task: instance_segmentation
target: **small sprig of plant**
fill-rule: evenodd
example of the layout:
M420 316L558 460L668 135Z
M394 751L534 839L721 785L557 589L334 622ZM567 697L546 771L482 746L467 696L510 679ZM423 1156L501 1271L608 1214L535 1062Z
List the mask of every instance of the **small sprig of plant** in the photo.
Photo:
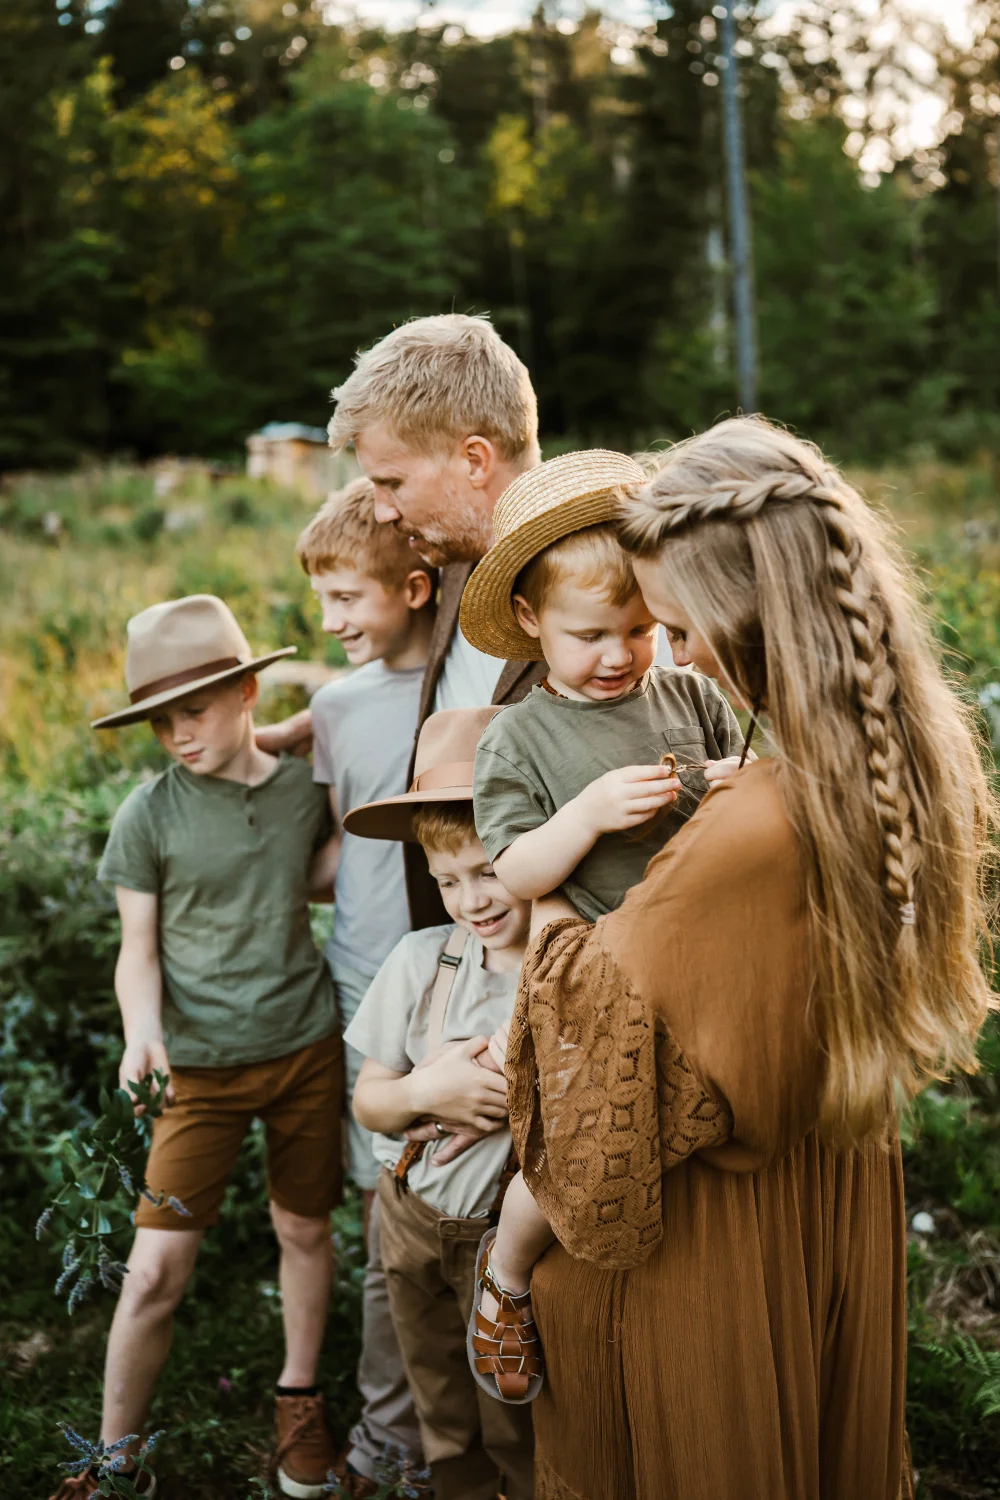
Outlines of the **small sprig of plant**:
M969 1335L957 1333L951 1346L930 1343L922 1346L943 1365L970 1378L971 1388L968 1400L985 1418L1000 1416L1000 1350L988 1350Z
M371 1500L421 1500L430 1494L431 1471L427 1468L418 1467L403 1450L395 1450L388 1444L383 1454L375 1463L373 1476L377 1489ZM335 1500L349 1500L351 1490L343 1481L331 1473L324 1492Z
M120 1088L111 1093L101 1089L99 1115L90 1126L78 1126L58 1144L57 1159L62 1178L61 1189L38 1218L35 1231L38 1240L56 1226L63 1237L61 1272L55 1284L55 1293L67 1297L67 1310L72 1314L96 1285L116 1293L128 1268L112 1254L112 1237L127 1225L138 1195L159 1206L165 1201L145 1183L145 1165L150 1139L150 1122L163 1112L168 1076L158 1071L128 1085L132 1095ZM168 1198L169 1206L186 1217L187 1210L177 1199ZM135 1105L142 1106L141 1114L135 1114Z
M132 1434L106 1446L101 1438L93 1444L64 1423L59 1423L66 1440L78 1451L75 1458L59 1466L77 1475L91 1469L97 1481L96 1493L103 1497L117 1496L124 1500L138 1500L142 1493L135 1482L140 1474L153 1475L146 1461L163 1435L162 1430L151 1434L130 1457L127 1449L138 1440L138 1435Z

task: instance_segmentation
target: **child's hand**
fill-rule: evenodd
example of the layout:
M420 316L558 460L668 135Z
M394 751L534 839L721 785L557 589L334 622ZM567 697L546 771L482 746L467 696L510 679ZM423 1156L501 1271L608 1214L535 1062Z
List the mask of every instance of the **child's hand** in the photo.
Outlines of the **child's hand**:
M119 1070L119 1087L130 1094L129 1082L139 1082L148 1075L158 1070L169 1076L170 1068L166 1049L162 1039L138 1038L127 1042ZM168 1084L163 1103L169 1106L175 1103L176 1097L172 1080ZM135 1104L134 1113L138 1116L145 1112L145 1105Z
M507 1117L505 1078L490 1069L478 1065L475 1059L489 1047L488 1038L476 1037L445 1050L427 1067L414 1069L409 1076L415 1115L429 1115L486 1133Z
M576 800L585 816L591 820L595 834L637 828L661 808L674 801L681 789L681 782L669 767L651 764L620 768L606 773L589 784Z
M737 773L740 768L740 756L730 756L716 761L709 761L704 770L704 777L709 786L729 779ZM757 759L756 755L751 750L746 757L746 764Z

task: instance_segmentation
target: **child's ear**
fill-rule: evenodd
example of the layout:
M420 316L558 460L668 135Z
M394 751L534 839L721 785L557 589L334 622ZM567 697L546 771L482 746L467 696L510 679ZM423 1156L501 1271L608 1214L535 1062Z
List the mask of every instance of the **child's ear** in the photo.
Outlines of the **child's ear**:
M421 569L412 571L407 577L404 584L404 590L408 607L412 610L417 611L424 607L431 599L433 590L431 578L427 572Z
M523 596L516 594L512 596L513 609L519 625L530 638L537 640L540 636L540 629L536 615Z
M255 673L249 673L241 679L241 690L244 709L252 710L256 707L259 697L259 686L258 679Z

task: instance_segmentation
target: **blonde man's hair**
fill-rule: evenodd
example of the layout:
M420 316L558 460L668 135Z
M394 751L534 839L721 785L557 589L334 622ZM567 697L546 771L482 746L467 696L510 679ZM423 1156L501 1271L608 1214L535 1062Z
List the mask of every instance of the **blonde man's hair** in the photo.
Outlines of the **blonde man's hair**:
M427 852L455 854L478 837L474 817L472 799L465 801L433 803L419 809L413 816L413 828L415 836Z
M330 445L339 452L373 424L386 423L404 442L430 454L474 434L489 439L505 462L524 459L526 466L538 461L537 402L526 367L484 317L450 314L417 319L402 325L357 358L355 369L346 381L332 393L337 406L328 426Z
M426 571L434 581L437 572L411 548L407 538L390 525L376 521L374 487L367 478L359 477L337 492L332 492L298 538L296 552L304 571L310 575L346 568L360 571L386 586L399 588L413 571Z
M600 524L569 534L547 547L528 563L515 580L512 592L524 598L536 616L545 605L558 585L568 580L581 588L598 590L607 601L618 608L626 605L639 590L630 560L618 538L616 525Z
M899 552L885 522L816 448L759 418L731 419L669 451L661 470L627 500L622 539L635 555L657 561L670 590L703 635L741 699L766 705L777 741L779 787L803 853L817 973L812 1003L815 1032L826 1061L818 1122L827 1139L848 1143L883 1134L896 1095L909 1097L953 1067L976 1068L975 1038L993 1001L980 964L980 943L987 942L989 835L996 813L969 713L943 675L912 569Z

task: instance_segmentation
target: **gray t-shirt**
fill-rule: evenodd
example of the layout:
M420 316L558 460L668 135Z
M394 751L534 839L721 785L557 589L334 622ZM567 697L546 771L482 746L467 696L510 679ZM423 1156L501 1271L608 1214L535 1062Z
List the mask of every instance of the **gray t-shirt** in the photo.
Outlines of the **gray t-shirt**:
M376 660L317 691L311 702L314 742L313 774L315 782L334 787L340 819L359 805L403 793L416 727L424 667L394 671ZM344 831L341 857L335 883L334 931L325 952L335 972L340 966L372 977L410 925L402 847L398 842L362 838Z
M442 951L455 928L451 924L409 932L400 942L378 972L344 1036L346 1044L394 1072L407 1073L426 1056L431 997ZM435 1165L433 1141L407 1175L410 1189L448 1217L477 1217L489 1214L511 1147L510 1131L503 1128L483 1138L447 1165ZM484 950L479 939L470 933L455 975L442 1030L442 1043L491 1034L512 1017L519 973L494 973L483 968ZM374 1134L374 1154L384 1166L393 1169L406 1143L404 1137Z
M308 873L313 853L331 834L329 806L304 761L283 757L265 781L253 787L218 777L197 775L179 763L132 791L116 813L97 875L103 882L158 896L159 955L163 981L162 1021L169 1062L178 1067L230 1067L279 1058L331 1035L336 1026L336 1010L329 972L311 938L308 901Z
M489 857L494 860L518 837L542 824L590 783L615 767L655 763L668 751L675 755L684 789L668 814L646 835L637 839L632 831L603 833L561 888L582 916L591 921L619 906L627 891L641 880L648 862L693 813L707 788L702 771L685 770L685 765L726 757L739 749L742 738L737 719L719 689L710 679L690 671L653 667L627 697L607 702L567 699L537 685L523 702L504 708L487 727L477 749L474 778L474 804L477 830Z

